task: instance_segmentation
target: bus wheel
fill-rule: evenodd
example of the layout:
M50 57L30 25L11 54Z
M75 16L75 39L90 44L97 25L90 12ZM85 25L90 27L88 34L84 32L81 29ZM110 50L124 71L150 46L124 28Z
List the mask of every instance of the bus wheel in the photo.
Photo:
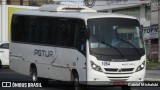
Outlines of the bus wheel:
M31 74L32 80L33 82L37 82L38 80L37 73L37 69L35 68L33 68Z
M2 63L0 59L0 70L2 67Z
M34 66L34 68L32 68L31 77L33 82L39 82L44 86L48 85L49 80L44 78L38 77L37 74L38 76L37 71L37 70Z
M79 78L77 73L72 73L72 78L71 76L72 80L72 84L73 84L72 90L81 90L80 86L79 85Z

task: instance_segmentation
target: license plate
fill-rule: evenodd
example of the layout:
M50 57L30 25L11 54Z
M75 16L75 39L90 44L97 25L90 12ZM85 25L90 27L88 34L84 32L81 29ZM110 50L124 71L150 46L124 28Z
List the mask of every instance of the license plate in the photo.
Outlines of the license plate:
M115 81L114 84L116 86L121 86L125 85L124 81Z

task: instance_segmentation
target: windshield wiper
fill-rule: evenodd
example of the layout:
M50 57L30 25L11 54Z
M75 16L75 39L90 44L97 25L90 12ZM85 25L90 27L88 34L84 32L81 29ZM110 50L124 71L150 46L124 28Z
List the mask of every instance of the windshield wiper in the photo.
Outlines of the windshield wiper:
M124 56L121 51L117 48L109 44L102 41L98 41L104 44L113 48L117 51L118 51L120 55L124 58Z
M134 48L139 55L141 55L141 54L135 45L134 45L127 41L120 38L117 38L120 40L132 46L133 48L134 46Z
M117 41L118 39L132 46L133 48L134 46L134 48L139 55L141 56L141 54L137 48L137 47L132 44L129 42L122 39L118 37L117 27L113 30L115 30Z

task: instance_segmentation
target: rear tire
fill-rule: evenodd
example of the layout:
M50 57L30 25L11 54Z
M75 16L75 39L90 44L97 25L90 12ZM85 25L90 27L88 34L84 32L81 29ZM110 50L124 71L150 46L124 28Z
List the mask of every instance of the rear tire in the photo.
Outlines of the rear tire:
M36 68L32 68L31 77L33 82L38 82L42 83L43 86L46 86L48 83L48 79L38 77L37 73L37 69Z
M33 82L38 82L39 81L37 75L37 69L35 68L33 68L31 73L31 77Z

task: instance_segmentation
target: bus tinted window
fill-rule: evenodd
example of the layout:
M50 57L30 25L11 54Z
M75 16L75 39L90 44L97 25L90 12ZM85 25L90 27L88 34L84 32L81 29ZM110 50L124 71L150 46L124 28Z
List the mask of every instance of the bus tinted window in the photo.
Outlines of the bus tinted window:
M84 22L82 20L78 19L59 18L48 17L32 16L15 15L13 16L12 29L12 33L11 37L13 42L19 42L41 44L56 45L61 46L78 47L79 41L79 30L84 26Z
M12 30L12 34L11 37L13 41L22 41L26 42L24 38L25 36L24 32L25 30L24 31L25 25L24 23L28 21L24 21L27 20L24 16L19 17L17 16L13 16Z

